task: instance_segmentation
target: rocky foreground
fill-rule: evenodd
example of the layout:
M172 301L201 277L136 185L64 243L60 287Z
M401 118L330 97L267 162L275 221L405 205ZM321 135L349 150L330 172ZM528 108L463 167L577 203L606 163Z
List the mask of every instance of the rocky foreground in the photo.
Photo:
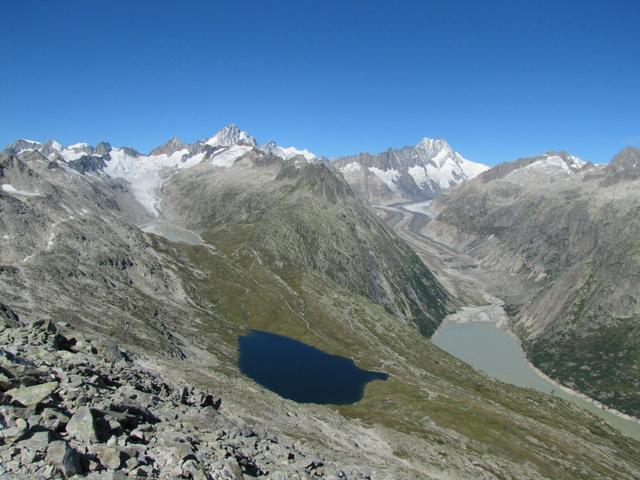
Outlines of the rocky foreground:
M291 441L235 421L220 411L222 400L213 393L185 385L176 385L141 364L145 361L122 350L110 340L91 338L70 331L65 323L37 322L24 326L12 311L4 307L0 313L0 387L2 403L0 410L0 477L5 478L131 478L243 479L250 478L289 479L325 478L329 479L370 478L362 472L343 471L308 452L303 452Z

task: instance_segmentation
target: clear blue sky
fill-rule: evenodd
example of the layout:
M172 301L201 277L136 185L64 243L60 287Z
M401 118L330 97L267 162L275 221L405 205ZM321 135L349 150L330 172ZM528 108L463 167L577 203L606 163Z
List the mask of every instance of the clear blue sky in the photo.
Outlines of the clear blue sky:
M553 149L565 149L586 159L603 163L626 144L640 145L640 0L422 1L242 1L0 0L0 144L5 145L19 138L56 139L63 143L108 141L146 151L176 134L188 142L207 137L226 124L234 122L264 142L274 137L280 144L306 147L319 154L334 156L416 143L422 136L443 137L468 158L491 164Z

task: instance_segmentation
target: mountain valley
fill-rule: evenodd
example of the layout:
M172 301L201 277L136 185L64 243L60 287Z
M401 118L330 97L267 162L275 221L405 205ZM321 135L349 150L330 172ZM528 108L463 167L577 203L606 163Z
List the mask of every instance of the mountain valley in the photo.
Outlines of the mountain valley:
M497 166L469 182L444 193L430 205L429 212L436 218L424 228L426 236L451 245L472 257L478 264L477 272L490 292L504 300L513 329L521 339L532 362L553 378L627 414L638 416L640 385L640 350L637 344L640 308L637 275L640 268L638 261L640 202L638 176L640 150L628 147L614 157L609 165L598 166L583 162L564 152L547 154Z
M276 468L271 457L256 470L259 458L230 467L225 452L213 462L196 452L194 465L179 472L184 478L214 478L211 468L232 469L236 478L554 478L636 478L640 469L637 441L622 435L601 419L567 401L494 380L436 347L428 339L446 319L466 306L484 303L488 294L504 299L512 328L520 336L532 361L551 376L627 413L637 414L637 313L638 301L635 232L638 216L637 150L624 151L607 167L596 167L561 152L488 169L465 159L443 141L423 140L416 146L372 156L366 154L327 161L303 150L259 142L232 124L205 140L188 145L175 138L145 155L129 148L18 141L0 155L0 286L4 335L22 338L23 345L5 345L3 368L15 373L20 355L40 366L53 363L30 347L29 325L45 321L60 325L67 336L87 336L89 343L110 339L128 351L134 365L172 385L190 385L221 396L220 413L235 426L250 425L263 441L271 436L291 451L328 467L324 470L293 461ZM282 398L242 375L238 367L238 338L253 329L288 336L331 354L351 358L359 368L389 373L388 380L369 383L360 402L337 406L296 403ZM433 200L428 210L433 217L398 215L391 203ZM142 446L151 477L172 478L150 446ZM90 475L126 470L126 465L113 468L98 458ZM469 264L447 265L453 247ZM608 355L603 361L589 357L592 345ZM88 397L89 407L105 410L98 397ZM401 222L413 222L410 229L395 228ZM69 442L65 431L50 434ZM431 240L427 247L411 231ZM114 440L128 446L127 436ZM18 474L28 467L17 462Z

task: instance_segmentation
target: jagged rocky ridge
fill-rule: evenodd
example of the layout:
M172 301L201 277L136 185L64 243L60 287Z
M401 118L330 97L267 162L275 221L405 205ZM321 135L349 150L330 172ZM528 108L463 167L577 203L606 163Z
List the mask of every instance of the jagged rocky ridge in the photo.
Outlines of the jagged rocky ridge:
M221 168L228 168L238 156L251 150L261 151L283 159L298 158L298 161L314 161L316 157L307 150L299 150L294 147L282 147L272 141L262 146L258 145L255 138L231 123L207 139L198 141L192 144L185 144L175 136L165 144L153 149L147 156L129 147L116 148L105 142L99 143L95 148L85 143L79 143L65 147L53 140L43 143L27 140L19 140L5 149L5 153L16 154L41 154L44 160L49 161L49 168L60 168L81 173L105 173L114 178L122 178L130 183L134 197L153 215L158 216L158 190L167 172L191 168L207 160Z
M418 144L397 149L392 149L376 154L362 153L358 155L342 157L333 160L332 164L339 170L362 199L369 203L383 205L402 202L430 200L443 190L475 177L490 167L468 160L453 150L446 140L423 138Z
M495 294L507 302L515 330L522 339L531 360L547 374L603 403L633 415L640 415L640 294L638 277L640 240L640 149L626 148L607 165L598 166L584 162L564 152L551 153L496 166L473 180L446 192L432 203L431 212L439 216L426 227L430 236L455 245L479 260L483 275Z

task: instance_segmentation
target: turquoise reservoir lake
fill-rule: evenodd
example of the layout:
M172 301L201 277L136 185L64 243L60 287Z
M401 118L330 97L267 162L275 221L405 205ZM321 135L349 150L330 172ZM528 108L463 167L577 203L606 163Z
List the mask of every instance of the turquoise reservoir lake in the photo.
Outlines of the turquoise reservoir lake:
M564 391L538 374L529 364L524 356L517 340L507 332L497 327L493 322L466 322L468 323L447 322L441 326L432 339L434 344L476 368L497 379L517 386L533 388L545 393L573 402L602 418L627 436L640 440L640 423L634 420L624 418L597 406L591 401Z

